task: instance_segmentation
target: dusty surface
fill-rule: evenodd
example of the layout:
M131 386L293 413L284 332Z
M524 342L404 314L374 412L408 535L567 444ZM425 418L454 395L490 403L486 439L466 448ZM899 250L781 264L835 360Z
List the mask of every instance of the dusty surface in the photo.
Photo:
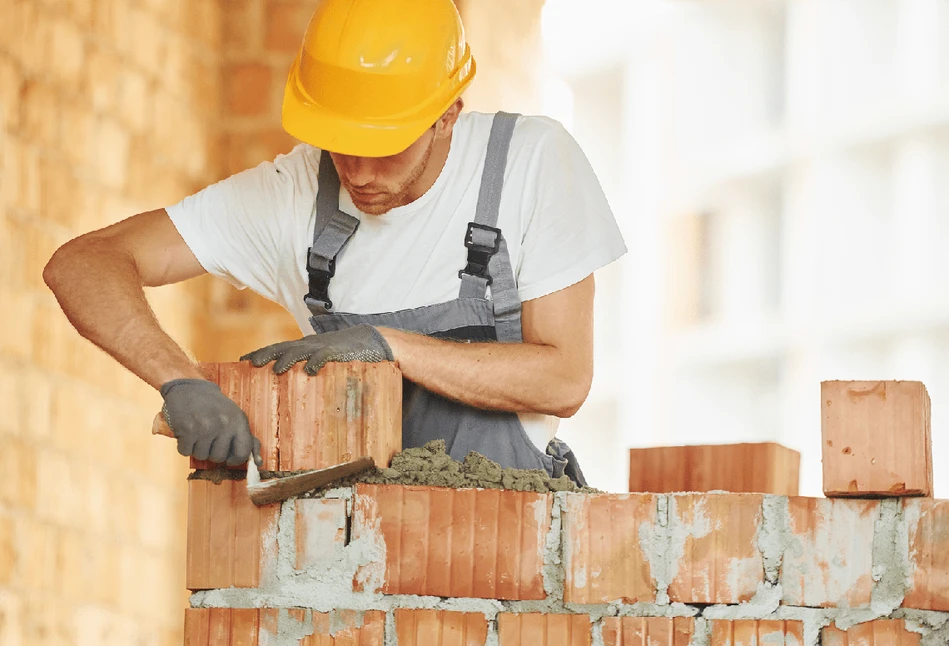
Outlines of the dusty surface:
M319 496L323 490L360 483L381 484L421 485L460 488L480 488L538 492L579 491L593 493L598 491L590 487L579 488L566 476L551 478L542 470L504 469L498 464L475 452L469 453L463 462L455 461L447 454L444 441L437 440L427 444L423 447L407 449L395 455L389 468L371 470L360 475L340 480L302 496L307 497ZM225 479L243 479L246 474L242 471L220 468L195 471L188 479L208 479L218 483ZM260 471L261 479L290 476L296 472Z

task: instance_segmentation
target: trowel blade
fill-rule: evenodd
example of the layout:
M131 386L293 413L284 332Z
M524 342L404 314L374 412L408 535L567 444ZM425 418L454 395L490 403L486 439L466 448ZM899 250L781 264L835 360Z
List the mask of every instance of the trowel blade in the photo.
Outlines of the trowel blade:
M260 506L285 500L293 496L298 495L340 479L357 474L375 467L373 457L363 457L356 460L324 469L311 471L281 478L276 478L255 483L249 478L247 488L250 499L255 505Z

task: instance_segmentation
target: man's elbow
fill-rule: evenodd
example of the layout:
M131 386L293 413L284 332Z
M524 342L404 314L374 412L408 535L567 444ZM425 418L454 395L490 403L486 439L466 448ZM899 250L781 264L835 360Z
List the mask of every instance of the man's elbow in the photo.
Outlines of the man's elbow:
M70 259L76 240L72 240L64 244L56 250L47 262L43 269L42 276L45 283L55 294L62 279L68 272L71 264Z
M563 385L562 391L553 413L556 417L563 418L570 418L576 414L586 400L589 394L592 382L592 375L571 380Z

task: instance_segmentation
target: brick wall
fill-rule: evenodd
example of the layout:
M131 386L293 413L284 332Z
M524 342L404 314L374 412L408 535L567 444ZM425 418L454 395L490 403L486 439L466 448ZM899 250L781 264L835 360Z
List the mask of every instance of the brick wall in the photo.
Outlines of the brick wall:
M190 515L189 585L194 591L185 646L256 644L353 644L381 646L397 634L399 646L457 645L738 646L815 646L819 644L949 644L949 564L945 556L949 534L949 502L922 498L872 500L811 498L750 494L555 494L388 485L363 485L330 491L325 498L295 500L256 509L244 495L232 495L241 482L190 481L193 499L215 498L233 521L228 532L216 532L204 505L192 505ZM236 541L252 533L260 539L235 558Z
M3 646L181 644L187 491L182 481L188 464L167 444L148 435L149 421L159 405L159 396L75 334L41 279L42 268L56 247L71 237L147 209L169 204L220 176L214 129L219 109L220 9L216 0L3 0L0 4L0 302L4 308L0 330L0 640ZM191 347L195 304L204 287L203 283L149 292L163 325L181 342Z

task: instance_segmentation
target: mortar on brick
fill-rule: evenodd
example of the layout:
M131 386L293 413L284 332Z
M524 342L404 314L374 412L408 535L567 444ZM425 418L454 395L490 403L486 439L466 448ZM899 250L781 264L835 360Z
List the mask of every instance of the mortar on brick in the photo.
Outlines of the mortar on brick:
M881 501L878 518L874 526L872 571L874 582L871 594L871 609L879 616L887 615L901 606L914 569L909 556L909 532L907 523L903 517L903 507L901 499L887 499Z
M921 646L944 646L949 643L949 614L940 612L908 609L902 609L893 613L892 617L904 619L904 624L907 630L918 633L922 635Z
M313 634L314 630L312 618L312 611L308 609L304 611L304 618L301 622L290 615L290 609L283 608L278 611L277 635L267 635L268 639L268 646L299 646L301 640Z

